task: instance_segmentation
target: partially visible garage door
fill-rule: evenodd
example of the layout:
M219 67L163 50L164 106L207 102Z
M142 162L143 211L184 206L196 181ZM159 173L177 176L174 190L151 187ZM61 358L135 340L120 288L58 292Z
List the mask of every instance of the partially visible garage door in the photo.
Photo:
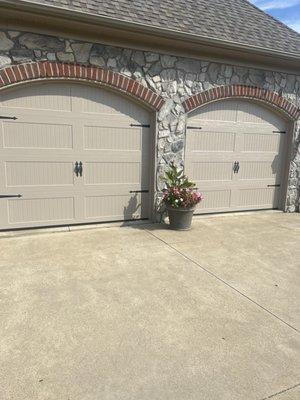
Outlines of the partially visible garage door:
M103 89L74 83L54 82L21 87L1 93L0 116L16 117L16 120L0 119L0 229L106 221L136 219L149 217L150 153L150 115L146 110L124 97ZM11 197L19 194L23 197Z
M225 100L209 104L196 110L189 116L187 132L186 148L185 171L190 178L196 181L197 187L203 192L205 199L197 209L197 213L210 212L218 212L240 210L263 209L278 208L282 197L284 168L287 149L287 122L268 109L254 102L243 100Z

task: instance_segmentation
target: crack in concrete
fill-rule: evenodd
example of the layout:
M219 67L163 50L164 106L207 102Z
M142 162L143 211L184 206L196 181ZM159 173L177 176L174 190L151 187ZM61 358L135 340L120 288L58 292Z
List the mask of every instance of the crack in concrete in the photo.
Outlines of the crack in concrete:
M300 333L298 329L282 319L271 311L266 308L245 294L212 272L208 269L204 267L200 264L186 255L164 240L158 237L153 233L149 230L145 229L146 232L154 237L158 240L165 244L186 259L195 265L203 270L207 273L227 286L260 308L292 329L298 333Z
M275 397L282 394L287 392L299 386L300 386L300 383L297 384L293 386L288 388L276 393L262 399L260 400L267 400Z

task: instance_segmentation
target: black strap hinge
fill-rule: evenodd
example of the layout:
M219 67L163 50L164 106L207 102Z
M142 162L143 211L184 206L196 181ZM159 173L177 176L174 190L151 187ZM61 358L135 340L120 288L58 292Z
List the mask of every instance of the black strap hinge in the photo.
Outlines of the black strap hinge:
M15 120L18 118L16 117L4 116L0 116L0 119L4 119Z
M273 133L286 134L286 131L273 131Z
M199 130L203 128L201 127L187 126L187 129L190 129Z
M23 196L20 194L12 195L6 194L8 195L0 195L0 198L20 198Z
M272 185L267 185L267 187L279 187L282 185L278 184L270 184Z
M131 127L139 127L150 128L150 124L130 124Z
M132 190L128 193L147 193L150 191L148 190Z

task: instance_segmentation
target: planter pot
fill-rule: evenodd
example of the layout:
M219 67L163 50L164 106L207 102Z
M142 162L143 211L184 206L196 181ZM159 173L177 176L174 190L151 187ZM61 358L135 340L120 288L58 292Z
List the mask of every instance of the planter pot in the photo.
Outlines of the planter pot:
M167 205L166 208L167 208L170 224L170 229L179 230L187 230L191 229L191 224L194 211L196 207L195 206L191 208L174 208L170 206Z

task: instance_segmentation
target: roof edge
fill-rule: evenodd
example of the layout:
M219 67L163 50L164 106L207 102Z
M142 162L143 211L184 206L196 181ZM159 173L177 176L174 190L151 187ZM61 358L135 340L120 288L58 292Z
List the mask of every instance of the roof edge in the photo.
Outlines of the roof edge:
M5 6L22 11L37 13L44 13L47 15L51 14L56 17L68 17L66 18L84 22L102 23L104 25L113 26L116 28L131 30L154 34L160 36L185 40L192 42L196 42L213 47L224 47L235 50L242 50L253 53L269 56L275 58L289 60L293 61L300 60L300 54L292 52L284 52L268 48L250 45L232 41L228 41L201 35L197 35L170 29L157 27L152 25L148 25L140 23L121 20L116 18L109 17L76 10L71 10L51 5L46 5L27 0L0 0L0 6Z

